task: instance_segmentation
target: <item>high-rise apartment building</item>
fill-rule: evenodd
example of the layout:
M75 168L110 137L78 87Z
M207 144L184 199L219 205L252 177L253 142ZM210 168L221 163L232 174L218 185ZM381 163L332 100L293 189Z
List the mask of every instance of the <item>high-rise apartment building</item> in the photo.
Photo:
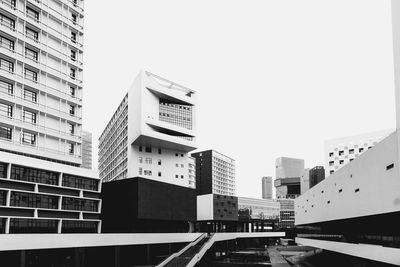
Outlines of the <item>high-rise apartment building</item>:
M235 196L235 160L220 153L216 151L212 150L207 150L199 152L193 153L192 152L192 156L196 159L196 189L198 195L209 194L217 194L231 196Z
M99 165L100 177L104 183L102 193L103 207L102 211L103 225L103 230L107 232L118 232L125 231L132 232L189 231L186 227L196 219L195 164L194 160L188 153L196 148L196 100L194 91L146 71L141 71L104 130L99 139ZM122 202L135 214L122 212L114 208ZM123 226L118 222L125 221Z
M273 197L273 178L268 176L269 177L262 177L262 198L265 199L272 199Z
M325 156L325 175L328 176L332 174L348 163L352 161L356 158L361 154L371 148L386 137L394 131L384 130L375 132L345 137L340 138L332 139L325 141L324 158Z
M0 233L43 232L59 233L70 232L98 232L100 224L99 216L100 204L99 196L100 188L99 180L94 171L80 169L82 162L82 90L83 16L83 0L65 1L51 0L45 1L5 0L0 3L0 189L1 208Z
M81 167L83 168L92 169L92 132L82 131L82 163Z
M193 178L193 162L188 153L196 148L195 135L195 100L194 91L143 70L136 78L133 84L119 106L100 137L99 142L99 164L100 178L105 182L133 177L139 177L186 187L194 187Z

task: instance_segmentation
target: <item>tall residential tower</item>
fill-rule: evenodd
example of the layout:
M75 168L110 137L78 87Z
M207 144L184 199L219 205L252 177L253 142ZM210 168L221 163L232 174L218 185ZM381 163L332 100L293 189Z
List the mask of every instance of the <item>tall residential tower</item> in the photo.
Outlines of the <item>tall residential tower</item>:
M100 224L99 216L100 204L99 196L100 188L99 179L95 172L79 168L82 163L82 101L83 5L83 0L68 1L64 0L31 1L27 0L5 0L0 3L0 203L0 233L43 232L55 233L74 232L98 232Z
M212 150L208 150L204 151L198 152L191 154L196 160L196 187L198 195L209 194L217 194L231 196L235 196L236 193L235 188L235 160L220 153L216 151Z

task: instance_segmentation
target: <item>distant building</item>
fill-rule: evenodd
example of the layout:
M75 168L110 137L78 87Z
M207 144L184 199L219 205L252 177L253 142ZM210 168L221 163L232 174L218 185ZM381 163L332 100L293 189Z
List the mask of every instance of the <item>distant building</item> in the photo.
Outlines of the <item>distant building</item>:
M262 198L265 199L272 199L273 197L273 178L271 177L262 177Z
M209 194L217 194L231 196L235 196L235 160L220 153L216 151L212 150L208 150L195 153L192 153L192 157L196 158L196 189L198 195Z
M197 212L198 230L202 232L262 232L274 230L275 226L279 219L280 205L276 200L248 198L213 194L209 194L205 195L197 195Z
M302 159L291 158L285 157L281 157L276 159L275 166L275 175L276 179L283 178L288 178L301 177L302 174L304 169L304 160Z
M293 199L284 199L280 198L282 199L277 199L277 200L280 205L280 215L279 219L278 228L282 229L283 228L293 228L295 224L295 205L294 207L295 200Z
M308 168L304 169L302 175L300 179L300 194L302 194L306 192L310 187L310 170L311 169Z
M384 130L375 132L345 137L340 138L332 139L325 141L325 149L324 153L325 159L325 168L326 176L332 174L348 163L352 161L365 151L371 148L390 134L393 132L389 130Z
M312 188L323 180L325 179L325 172L324 167L320 166L317 166L309 170L309 188Z
M83 168L92 169L92 133L86 131L82 131L82 163L81 167Z

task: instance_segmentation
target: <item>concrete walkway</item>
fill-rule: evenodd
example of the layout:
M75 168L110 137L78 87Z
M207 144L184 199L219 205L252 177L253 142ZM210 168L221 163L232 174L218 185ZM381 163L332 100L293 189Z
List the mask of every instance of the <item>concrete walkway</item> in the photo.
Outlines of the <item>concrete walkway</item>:
M284 258L280 255L279 251L275 248L267 248L270 259L270 261L272 265L272 267L290 267L290 266Z

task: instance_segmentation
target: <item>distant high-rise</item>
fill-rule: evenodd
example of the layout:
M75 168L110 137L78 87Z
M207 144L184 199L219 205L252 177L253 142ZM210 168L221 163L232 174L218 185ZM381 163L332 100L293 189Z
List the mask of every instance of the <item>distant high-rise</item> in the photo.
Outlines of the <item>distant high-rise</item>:
M302 194L306 192L310 187L310 170L311 169L307 168L305 169L304 169L300 179L300 194Z
M231 196L235 196L235 160L213 150L207 150L191 154L196 160L196 187L198 195L209 194L217 194Z
M304 169L304 161L303 159L299 159L286 157L281 157L276 159L275 164L275 175L276 179L283 178L288 178L301 177L302 173Z
M92 169L92 133L86 131L82 131L82 163L81 167L83 168Z
M320 166L317 166L309 170L309 188L312 188L323 180L325 179L325 172L324 167Z
M328 176L332 174L348 163L352 161L356 158L361 154L371 148L390 134L393 132L388 130L384 130L375 132L332 139L325 141L325 148L324 152L325 160L325 175Z
M265 199L272 199L273 197L273 178L268 176L269 177L262 177L262 198Z

